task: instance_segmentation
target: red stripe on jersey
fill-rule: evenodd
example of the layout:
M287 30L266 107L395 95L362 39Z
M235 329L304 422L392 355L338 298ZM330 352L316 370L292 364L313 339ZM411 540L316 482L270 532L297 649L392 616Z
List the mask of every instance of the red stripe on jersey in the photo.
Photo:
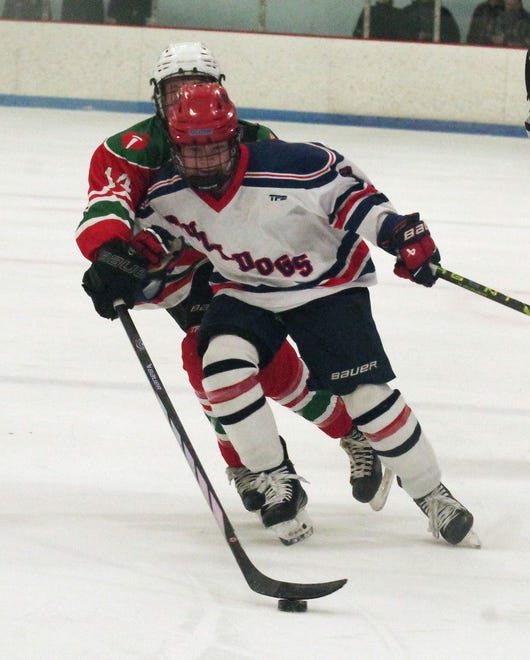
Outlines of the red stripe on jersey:
M176 292L183 288L187 286L192 279L195 273L193 269L190 273L181 279L166 286L158 296L148 301L151 304L157 304L163 301Z
M365 432L365 436L372 442L378 442L394 434L405 426L412 412L409 406L406 405L394 421L378 432L371 434Z
M369 185L361 191L355 193L350 197L347 200L337 214L336 219L332 226L338 229L343 229L347 221L350 212L352 208L358 201L371 194L377 192L376 188L372 185Z
M131 237L131 231L123 221L115 219L107 219L99 221L92 225L88 226L77 236L76 241L80 250L85 257L91 261L95 259L96 253L103 243L118 238L128 241Z
M187 266L191 265L195 263L206 259L205 255L194 248L189 247L185 246L183 250L180 252L172 263L172 267L179 266Z
M89 204L91 205L97 202L106 201L112 203L117 200L125 203L126 208L130 211L130 193L124 188L120 190L113 188L111 193L109 190L101 190L89 192L88 197Z
M150 195L154 192L160 188L169 185L167 184L172 184L181 179L180 175L175 175L169 178L158 181L156 181L149 187L148 191Z
M214 295L226 289L243 289L242 285L235 283L228 282L224 283L215 285L214 284L210 284L210 288L211 288Z
M329 287L334 287L349 282L354 281L359 272L361 271L369 255L369 250L368 246L364 241L360 240L357 244L350 258L350 260L346 268L341 274L322 283L322 286Z
M233 400L249 391L258 384L257 376L253 375L233 385L222 388L209 392L207 396L210 404L224 403Z

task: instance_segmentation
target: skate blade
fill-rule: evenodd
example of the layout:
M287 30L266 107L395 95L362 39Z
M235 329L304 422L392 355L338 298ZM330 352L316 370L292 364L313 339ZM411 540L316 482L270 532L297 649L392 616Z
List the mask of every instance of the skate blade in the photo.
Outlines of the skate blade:
M394 475L393 471L388 468L385 468L382 480L378 490L374 496L369 502L370 507L375 511L380 511L385 505L389 495L390 490L392 486Z
M476 549L481 548L481 541L475 531L471 528L465 537L457 545L461 547L467 547Z
M313 525L309 517L304 510L300 510L295 518L272 526L266 529L273 534L285 545L292 545L301 541L312 535L314 530Z

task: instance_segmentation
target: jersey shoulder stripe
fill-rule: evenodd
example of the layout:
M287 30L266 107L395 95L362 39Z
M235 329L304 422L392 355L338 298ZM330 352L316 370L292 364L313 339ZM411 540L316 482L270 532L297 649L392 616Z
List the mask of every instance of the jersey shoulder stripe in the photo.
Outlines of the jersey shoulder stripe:
M276 140L272 141L248 144L249 160L243 181L243 185L255 187L313 188L323 186L336 177L335 167L340 157L336 152L322 145L315 143L288 143Z
M176 172L172 163L171 162L159 171L155 179L148 189L143 205L143 206L158 198L178 192L187 187L181 176Z

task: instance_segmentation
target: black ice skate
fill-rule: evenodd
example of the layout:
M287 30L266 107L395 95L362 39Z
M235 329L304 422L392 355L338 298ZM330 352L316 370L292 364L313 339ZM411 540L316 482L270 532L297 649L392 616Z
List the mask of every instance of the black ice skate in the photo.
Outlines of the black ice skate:
M340 445L349 457L350 463L350 481L353 497L358 501L364 503L370 503L374 510L380 510L385 504L393 479L393 472L387 468L383 477L380 459L375 453L363 434L354 427L350 434L341 439Z
M307 503L307 495L300 482L303 478L296 474L294 467L287 455L284 441L284 461L277 467L259 474L256 480L257 490L265 496L265 502L261 509L261 515L264 526L275 534L284 545L291 545L305 539L313 533L313 526L304 509Z
M435 538L441 537L451 545L464 545L470 547L479 548L481 544L480 540L472 528L474 519L472 514L459 502L455 499L446 487L441 482L435 489L425 496L414 500L429 519L429 529Z
M257 490L256 482L257 474L250 471L245 467L229 467L225 470L230 484L234 480L236 489L240 497L245 508L251 512L258 512L265 503L265 494Z

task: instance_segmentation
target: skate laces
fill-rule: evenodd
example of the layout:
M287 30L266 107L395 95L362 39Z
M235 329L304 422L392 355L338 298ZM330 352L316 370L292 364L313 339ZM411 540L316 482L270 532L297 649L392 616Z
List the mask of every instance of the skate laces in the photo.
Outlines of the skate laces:
M303 481L307 483L307 480L300 476L289 472L287 466L282 466L270 472L262 472L255 478L254 486L259 492L265 495L266 501L263 508L268 508L291 499L293 492L293 480Z
M226 471L229 483L234 481L237 492L241 496L248 492L257 490L256 483L257 475L243 466L241 467L228 467Z
M357 479L372 475L375 457L374 451L362 433L355 428L351 434L342 438L339 444L347 454L350 460L350 471L352 479Z
M444 486L441 484L427 495L416 500L420 507L427 516L429 521L429 529L435 538L439 538L440 532L444 530L449 523L458 515L460 511L465 511L465 508L455 499L451 495Z

